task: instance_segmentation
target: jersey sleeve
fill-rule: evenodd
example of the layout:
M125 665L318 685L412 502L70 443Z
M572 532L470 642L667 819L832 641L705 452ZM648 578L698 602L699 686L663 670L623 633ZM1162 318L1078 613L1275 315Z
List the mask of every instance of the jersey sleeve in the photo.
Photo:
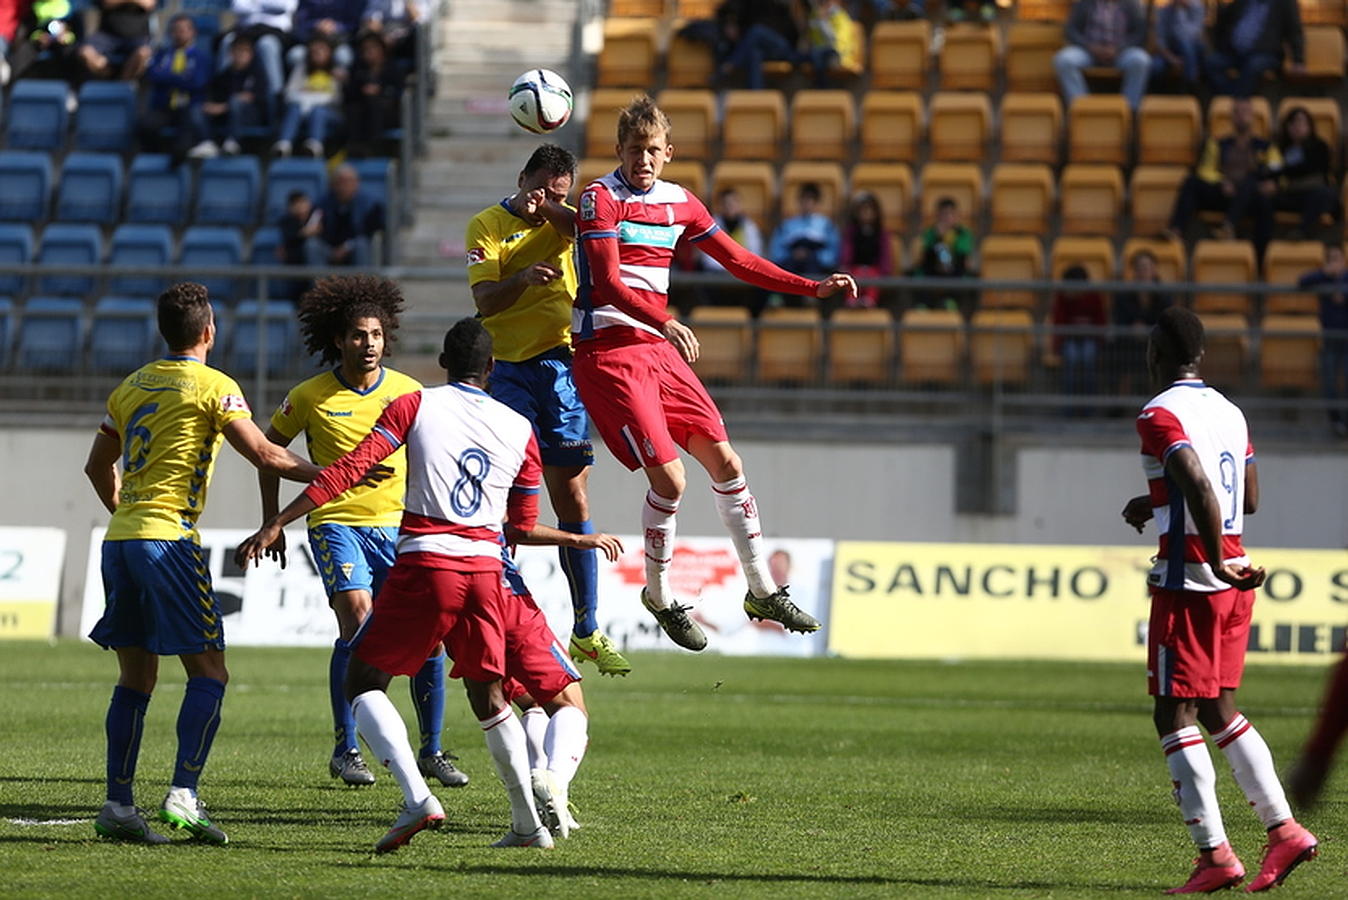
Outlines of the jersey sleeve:
M270 424L273 429L288 440L292 439L307 428L308 406L298 385L291 390L271 416Z
M501 280L500 250L501 246L498 236L492 233L485 214L479 214L470 221L466 232L465 245L467 249L466 262L468 269L470 287L483 282L497 282Z
M416 417L421 397L420 391L403 395L389 404L369 434L351 451L322 470L303 492L316 506L322 506L354 487L369 469L401 447Z
M579 238L584 240L609 237L616 239L619 216L619 206L612 193L599 182L593 182L581 194L578 202L577 229Z
M111 438L120 442L120 431L113 410L113 400L116 395L110 395L106 408L105 415L99 426L99 432Z
M510 525L523 531L530 531L538 521L538 497L542 480L542 464L536 436L530 431L525 456L510 492L507 505L507 520Z
M721 229L699 198L685 191L687 199L687 212L689 219L685 226L684 235L690 243L696 244L710 237Z
M1181 423L1173 413L1161 407L1155 407L1144 410L1137 420L1137 428L1141 441L1143 455L1151 456L1164 463L1172 453L1181 448L1191 446L1190 440Z
M222 429L230 422L239 419L252 417L252 412L240 386L229 376L219 373L219 377L205 399L208 407L205 411L214 423L217 429Z

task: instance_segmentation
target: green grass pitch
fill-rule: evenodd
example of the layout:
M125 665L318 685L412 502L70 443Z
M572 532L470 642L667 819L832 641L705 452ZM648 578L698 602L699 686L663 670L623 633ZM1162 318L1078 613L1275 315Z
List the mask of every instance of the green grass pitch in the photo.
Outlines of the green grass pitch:
M422 833L400 852L376 858L369 848L393 819L399 792L385 772L371 789L340 788L327 777L326 651L233 649L224 718L202 785L202 796L232 841L224 849L185 842L158 849L118 845L95 839L90 822L103 798L103 718L115 673L115 659L88 644L0 644L0 896L53 896L594 897L746 896L931 897L1152 897L1186 878L1192 854L1151 728L1140 668L1088 664L887 662L726 658L685 654L636 655L630 679L585 681L592 717L590 752L571 791L584 828L552 852L488 849L508 825L508 808L475 723L456 685L450 691L445 739L474 780L465 790L437 789L449 817L444 831ZM1322 668L1254 668L1248 673L1242 708L1267 738L1281 766L1288 765L1310 725L1325 674ZM1348 829L1347 780L1340 778L1307 823L1322 839L1322 856L1298 870L1278 895L1309 898L1344 896L1347 864L1336 839ZM161 685L147 718L136 796L142 807L157 808L171 774L174 722L184 680L176 660L164 660ZM1257 870L1263 832L1215 750L1227 830L1248 868ZM405 679L391 693L412 722Z

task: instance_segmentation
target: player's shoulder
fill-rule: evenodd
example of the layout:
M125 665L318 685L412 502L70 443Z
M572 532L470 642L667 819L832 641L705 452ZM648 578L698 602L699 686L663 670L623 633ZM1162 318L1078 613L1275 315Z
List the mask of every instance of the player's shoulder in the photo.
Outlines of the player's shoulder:
M342 385L336 375L334 370L330 369L318 373L303 380L290 389L288 397L293 403L313 403L341 389Z
M199 366L190 367L193 374L200 388L217 395L242 395L242 388L232 376L222 370L203 364Z
M397 370L385 367L383 380L378 393L384 398L395 398L422 390L423 386L418 380Z
M649 203L692 204L701 205L701 201L690 191L678 183L657 179L645 196Z

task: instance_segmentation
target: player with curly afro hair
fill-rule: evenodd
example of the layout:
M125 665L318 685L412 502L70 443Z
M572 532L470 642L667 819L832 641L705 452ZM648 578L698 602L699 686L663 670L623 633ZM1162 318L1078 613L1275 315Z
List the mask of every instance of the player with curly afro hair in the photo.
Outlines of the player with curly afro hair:
M395 342L404 300L400 287L389 279L370 275L333 276L321 279L301 297L298 314L307 351L329 365L342 362L341 344L353 322L365 318L379 319L384 339L383 356L390 356L389 346Z

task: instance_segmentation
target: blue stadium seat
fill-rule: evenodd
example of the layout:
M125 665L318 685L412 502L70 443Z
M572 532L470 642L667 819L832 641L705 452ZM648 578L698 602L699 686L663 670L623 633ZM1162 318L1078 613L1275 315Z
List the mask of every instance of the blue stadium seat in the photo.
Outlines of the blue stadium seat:
M167 226L153 225L124 224L118 227L112 236L108 260L109 266L124 265L136 265L141 266L166 265L171 262L173 245L171 230ZM166 288L166 279L143 275L112 275L108 283L108 291L113 294L144 298L154 298Z
M291 371L299 357L297 349L298 333L295 308L289 301L269 300L264 318L266 339L266 364L268 373L283 373ZM239 303L235 311L234 329L226 369L237 376L250 376L258 373L257 356L259 335L258 320L261 304L255 300L247 300Z
M185 266L231 266L240 264L243 260L243 238L237 229L229 228L196 226L186 230L183 237L179 262ZM191 278L206 286L212 299L230 302L236 296L237 286L234 279L219 277Z
M173 166L167 154L143 154L135 157L131 164L127 189L126 220L135 223L179 226L185 224L191 191L191 175L188 165Z
M32 260L34 240L32 230L28 225L8 224L0 224L0 264L28 263ZM25 276L14 274L0 273L0 293L7 295L14 295L22 293L24 289Z
M48 154L22 151L2 151L0 155L0 220L33 223L46 219L52 178L51 160Z
M233 225L248 227L255 224L258 212L258 201L262 179L258 159L250 155L231 158L217 158L204 160L200 170L194 223L200 225Z
M124 372L137 368L151 358L156 331L155 318L156 309L154 301L143 297L134 298L109 296L99 300L94 307L90 333L89 357L92 368L100 372Z
M325 163L320 159L284 158L272 161L267 173L266 202L264 217L265 224L275 225L284 213L288 194L295 189L304 191L316 207L327 188L327 175Z
M64 145L69 116L67 105L70 89L64 81L46 80L20 80L13 86L5 127L7 146L12 149L24 149L53 151L61 149Z
M55 219L66 222L90 222L110 226L120 218L122 186L122 168L120 158L110 153L91 153L75 152L66 157L59 177Z
M25 371L73 371L78 368L81 357L82 321L84 305L80 300L67 297L33 297L25 304L16 355L18 366Z
M201 46L209 47L214 45L221 31L221 13L230 12L230 3L225 3L224 8L218 11L213 11L203 5L198 5L199 0L193 0L193 6L184 8L183 12L189 14L196 26L198 34L197 39Z
M89 151L126 152L135 148L136 110L136 98L133 83L122 81L88 81L78 91L79 106L76 114L74 142L76 150Z
M394 160L380 157L357 160L351 163L359 177L361 190L377 198L385 205L390 223L397 221L390 206L390 190L394 182Z
M58 224L49 225L44 231L39 246L36 261L47 264L90 265L99 263L102 258L102 237L98 226L83 224ZM86 275L44 275L38 279L37 293L68 297L85 296L94 290L94 277Z
M0 371L4 370L8 364L10 356L10 343L14 332L12 315L13 303L10 297L0 297Z
M255 231L249 257L250 263L254 265L279 265L280 261L276 255L276 249L280 246L281 240L279 228L272 226L263 226Z

